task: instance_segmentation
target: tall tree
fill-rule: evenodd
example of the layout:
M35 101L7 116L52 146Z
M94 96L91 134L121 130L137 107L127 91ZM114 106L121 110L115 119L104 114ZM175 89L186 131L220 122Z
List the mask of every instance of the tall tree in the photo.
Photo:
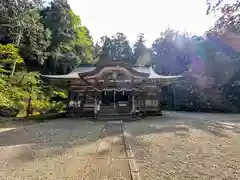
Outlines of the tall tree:
M162 32L160 37L156 39L152 45L152 59L153 63L156 67L156 71L159 73L164 74L177 74L181 73L187 69L187 65L189 64L189 60L187 55L186 52L183 47L178 45L178 38L176 37L181 37L178 33L178 32L171 29L167 29L163 32ZM183 39L182 38L181 42L185 40Z
M140 63L141 65L145 65L149 63L150 58L147 58L147 57L149 53L150 52L148 48L146 47L145 42L146 41L143 33L140 33L138 37L136 42L134 43L133 48L133 59L134 63ZM139 59L140 57L141 59L141 60Z
M207 14L218 12L220 12L220 17L216 23L214 28L221 31L227 30L233 32L240 32L239 19L240 21L240 11L239 13L240 5L240 1L236 0L234 1L220 0L216 1L212 0L208 0L206 1L208 5Z
M126 62L132 64L134 64L133 58L133 54L132 49L126 36L122 33L117 32L114 36L110 37L112 38L105 36L101 37L102 51L101 59L102 58L106 58L108 59L121 61Z
M215 67L218 65L222 65L222 71L219 67L211 69L216 71L218 68L219 73L215 78L218 78L219 80L223 80L223 74L228 77L229 80L235 72L239 71L238 67L240 62L240 37L239 39L240 31L239 21L240 19L240 2L236 0L237 1L231 1L221 0L217 1L209 0L207 2L209 6L208 13L213 13L216 11L220 11L220 18L216 22L214 27L208 31L207 40L209 45L210 44L212 49L215 49L211 53L213 58L209 58L209 61L215 61ZM228 81L223 82L227 83Z
M20 49L20 53L24 60L29 66L34 65L34 66L38 65L40 66L48 56L46 50L49 44L50 36L50 32L46 29L44 27L40 22L41 18L39 14L38 8L31 1L25 0L18 0L16 1L12 0L7 1L0 1L0 13L1 17L0 22L0 42L4 44L13 43ZM15 70L15 66L14 64L13 73Z
M92 61L92 52L93 54L92 44L93 44L87 28L81 25L80 17L75 14L71 9L67 1L68 0L55 0L50 3L50 6L46 8L42 11L43 21L45 27L51 29L52 39L51 44L48 50L52 53L46 62L44 67L46 72L57 73L65 73L69 72L72 68L85 61L89 62Z

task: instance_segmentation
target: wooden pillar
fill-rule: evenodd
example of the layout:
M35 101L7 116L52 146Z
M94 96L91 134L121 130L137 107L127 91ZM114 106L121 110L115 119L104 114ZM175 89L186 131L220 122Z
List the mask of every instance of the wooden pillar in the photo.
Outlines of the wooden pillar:
M71 106L71 98L72 94L70 90L68 90L68 97L67 108L69 109Z
M100 111L101 107L101 90L100 93L98 90L97 93L97 115Z
M132 114L134 114L136 110L135 97L135 95L133 91L132 94Z
M80 112L83 113L84 111L85 99L86 93L85 91L82 95L81 93L80 100Z
M96 117L98 109L98 105L96 95L95 93L94 98L94 111L95 117Z
M144 115L146 114L146 92L143 92L143 103Z
M77 108L81 107L80 106L80 94L81 93L77 92Z
M99 112L101 110L102 98L102 91L99 91L98 93L99 101L98 99L99 108Z
M97 116L98 112L99 114L100 108L100 100L99 96L100 96L98 91L95 91L93 97L94 95L94 114L96 118Z
M158 106L159 110L161 111L160 99L161 95L161 89L160 89L157 94Z
M74 108L77 108L77 99L78 93L76 91L74 94Z
M70 97L69 105L72 109L74 106L74 92L72 92L71 91L70 95L69 99Z
M114 111L116 108L116 104L115 100L116 96L115 98L116 94L116 91L113 91L114 104Z
M66 102L67 109L71 108L70 107L69 104L70 106L70 90L68 88L68 98Z
M68 116L73 116L74 114L72 113L75 113L71 110L73 110L73 100L72 102L73 96L73 92L69 89L68 88L68 93L67 108L67 112Z

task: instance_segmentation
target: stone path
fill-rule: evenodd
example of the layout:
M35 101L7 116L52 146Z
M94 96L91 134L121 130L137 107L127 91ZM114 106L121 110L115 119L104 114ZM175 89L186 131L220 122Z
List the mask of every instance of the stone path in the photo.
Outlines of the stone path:
M101 180L130 180L132 179L130 170L129 165L130 160L128 159L123 132L123 126L122 122L109 122L104 125L103 131L103 135L99 142L97 149L96 154L95 153L86 167L87 168L80 170L84 172L79 172L79 179L86 180L98 179Z

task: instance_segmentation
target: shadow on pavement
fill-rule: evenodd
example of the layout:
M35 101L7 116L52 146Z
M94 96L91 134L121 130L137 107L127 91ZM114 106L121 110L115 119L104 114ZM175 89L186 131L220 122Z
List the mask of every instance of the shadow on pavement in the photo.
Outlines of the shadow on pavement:
M172 132L178 135L180 131L183 132L183 131L188 132L192 129L198 129L216 136L221 137L228 137L229 133L226 133L226 131L232 133L240 133L240 117L238 114L237 116L233 115L232 117L229 115L225 116L221 115L218 117L214 115L204 113L202 114L206 117L202 117L200 113L197 113L197 115L193 116L194 113L186 113L186 115L183 113L173 113L173 116L170 112L161 117L153 117L144 119L138 122L129 122L127 126L134 126L138 125L138 128L131 128L133 135L137 136L141 134L162 133ZM190 114L190 116L187 115Z

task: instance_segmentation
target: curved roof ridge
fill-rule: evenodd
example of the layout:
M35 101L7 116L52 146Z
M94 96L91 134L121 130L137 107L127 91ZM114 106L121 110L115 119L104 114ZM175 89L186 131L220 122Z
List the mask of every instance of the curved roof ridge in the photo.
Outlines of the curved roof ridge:
M77 67L73 69L70 73L62 75L42 75L40 76L49 78L64 79L69 79L67 78L73 79L71 78L75 79L78 79L79 77L79 75L77 74L82 73L90 72L96 69L96 67L90 66L86 67Z
M182 73L181 75L173 75L175 76L169 75L171 76L167 75L168 76L164 75L161 75L155 72L155 71L151 65L149 68L149 73L150 71L149 75L150 74L148 78L151 79L158 78L167 79L171 79L183 77Z

